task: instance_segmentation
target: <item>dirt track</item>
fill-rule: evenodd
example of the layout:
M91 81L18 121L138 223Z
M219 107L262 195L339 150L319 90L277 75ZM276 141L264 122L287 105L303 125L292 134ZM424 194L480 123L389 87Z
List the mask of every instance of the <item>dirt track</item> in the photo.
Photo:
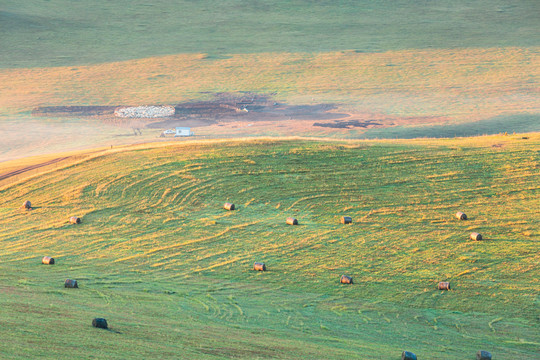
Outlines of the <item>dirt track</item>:
M0 181L4 180L9 178L23 173L29 171L42 167L60 162L67 159L71 158L71 156L66 156L68 157L62 157L50 160L46 162L41 163L32 165L22 168L15 170L2 174L0 174Z

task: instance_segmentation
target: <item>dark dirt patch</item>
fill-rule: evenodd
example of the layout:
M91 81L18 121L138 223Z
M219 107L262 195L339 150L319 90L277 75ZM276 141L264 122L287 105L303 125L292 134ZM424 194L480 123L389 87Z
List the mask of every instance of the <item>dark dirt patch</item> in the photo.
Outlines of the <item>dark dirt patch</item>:
M236 94L220 93L215 95L215 99L208 101L189 102L177 104L175 108L176 112L174 116L147 125L148 128L163 128L179 126L189 126L193 127L238 121L247 121L251 122L262 121L305 120L326 120L343 118L349 115L329 112L337 107L333 104L299 105L291 105L275 102L270 95L247 93L240 95Z
M45 106L41 107L37 107L32 110L32 115L35 116L89 116L110 115L114 114L115 109L119 106Z
M369 126L382 126L383 124L376 122L372 120L363 121L357 120L346 120L342 121L336 121L328 123L314 123L313 126L325 127L332 128L340 128L344 129L359 128L366 128Z
M178 126L198 127L237 121L245 121L254 122L258 121L323 120L341 119L348 116L348 114L330 112L337 108L335 104L290 105L276 102L271 98L271 94L237 93L233 94L227 93L214 94L214 99L206 101L187 102L175 104L175 115L168 117L156 119L144 119L143 127L155 129L171 128ZM114 116L114 112L119 106L45 106L35 108L32 112L32 116L67 116L90 117L100 117L105 121L121 125L133 121L139 121L143 119L122 119Z

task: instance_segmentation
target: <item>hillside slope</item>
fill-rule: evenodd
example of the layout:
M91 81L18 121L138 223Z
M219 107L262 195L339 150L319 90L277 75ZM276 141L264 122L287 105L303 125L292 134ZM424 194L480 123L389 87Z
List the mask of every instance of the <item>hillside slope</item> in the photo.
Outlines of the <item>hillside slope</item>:
M46 356L61 359L88 358L159 358L398 359L404 349L415 352L419 359L473 359L478 349L490 350L496 359L532 359L539 351L539 186L540 136L532 133L527 140L518 135L435 141L341 142L267 140L199 142L133 149L101 156L0 188L0 319L1 357L14 359ZM91 328L93 317L106 317L112 332ZM63 289L65 278L78 279L80 289ZM452 291L436 291L437 281L450 280ZM268 272L251 271L254 261L266 262ZM353 275L354 285L339 285L341 274ZM45 254L57 259L53 267L39 264ZM74 214L82 217L82 225L68 225L67 219ZM470 219L461 222L454 218L455 211L465 211ZM17 208L27 199L36 207L28 212ZM486 238L478 243L467 238L473 230ZM221 207L227 201L236 203L238 210L228 212ZM286 226L285 217L296 216L300 226ZM342 214L353 217L353 225L340 225Z
M271 3L260 1L225 0L218 1L158 0L150 2L143 0L95 0L90 3L61 0L26 0L22 2L6 2L0 11L0 27L10 35L2 38L2 45L11 51L0 52L0 68L75 65L89 64L182 53L208 53L214 58L226 57L230 54L270 52L319 52L354 49L364 52L410 49L478 47L538 46L538 15L540 7L536 0L522 0L509 3L503 0L470 0L415 2L404 0L358 1L298 1L276 0Z

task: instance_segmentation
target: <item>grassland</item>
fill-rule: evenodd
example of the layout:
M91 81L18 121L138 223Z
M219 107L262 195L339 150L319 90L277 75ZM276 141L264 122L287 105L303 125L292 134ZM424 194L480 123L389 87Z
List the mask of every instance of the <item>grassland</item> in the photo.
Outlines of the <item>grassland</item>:
M229 127L214 126L194 129L196 134L205 138L260 136L290 136L349 138L406 138L419 136L442 137L536 131L540 130L538 14L540 10L538 1L451 1L412 2L408 1L275 1L271 2L227 0L218 3L206 1L107 1L77 2L61 0L28 0L11 4L3 4L0 13L3 51L0 58L0 161L61 151L154 140L160 133L145 133L140 139L129 138L130 130L93 118L35 118L29 113L37 106L176 104L183 101L206 100L219 92L272 94L277 102L307 105L326 103L337 104L338 112L352 114L348 120L377 120L381 128L366 130L361 128L328 130L297 119L284 123L235 124Z
M377 52L402 49L523 47L540 46L538 39L538 15L540 8L537 1L531 0L509 2L501 0L471 0L415 2L405 0L361 1L293 1L281 0L269 2L262 1L225 0L219 1L134 1L122 0L112 1L96 0L89 2L58 0L26 0L2 4L0 19L2 30L2 46L10 51L0 51L0 68L76 65L102 63L181 53L207 53L213 58L222 58L231 54L277 52L329 52L347 49L365 52Z
M420 359L473 359L478 349L490 350L496 359L533 359L540 349L539 322L539 167L540 135L529 134L527 139L510 135L451 140L377 141L357 142L281 140L221 141L140 146L103 155L3 186L0 190L0 338L4 339L0 354L5 358L53 357L60 359L87 358L155 358L398 359L405 348L416 353ZM90 324L93 317L106 317L113 331L94 330ZM64 278L79 279L81 289L63 289ZM434 288L439 280L450 280L453 290L445 293ZM270 271L262 273L250 271L254 261L264 261ZM355 277L353 286L339 286L339 276L345 273ZM54 256L58 263L52 266L39 265L42 255ZM467 238L471 231L481 232L487 240L475 243ZM461 223L452 216L458 209L467 212L469 220ZM79 227L66 224L69 215L83 216ZM351 215L355 222L348 227L338 223L341 215ZM297 216L301 225L293 227L284 224L286 216ZM239 209L230 213L221 208L225 201L235 202ZM36 209L26 212L17 209L28 198Z
M339 105L337 111L351 114L350 118L362 121L374 119L385 127L368 131L364 129L338 129L331 131L313 126L313 121L260 122L198 128L194 132L203 137L274 136L289 135L346 138L378 137L387 138L419 136L444 137L540 130L538 86L540 75L538 48L493 48L489 49L419 50L392 51L383 53L361 53L349 51L316 54L296 53L237 54L226 59L212 59L204 54L184 54L88 66L0 70L0 129L5 135L1 139L0 160L37 154L43 151L44 143L54 151L155 139L160 133L144 131L144 138L125 137L133 132L96 119L34 118L29 113L36 106L67 105L176 104L183 101L212 98L214 93L248 91L266 94L273 93L276 101L295 104L333 103Z

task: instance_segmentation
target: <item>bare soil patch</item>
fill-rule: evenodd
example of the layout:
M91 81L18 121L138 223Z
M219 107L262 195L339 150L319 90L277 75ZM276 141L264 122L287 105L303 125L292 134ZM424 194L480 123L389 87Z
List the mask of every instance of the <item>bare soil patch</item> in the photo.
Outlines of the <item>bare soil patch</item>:
M262 121L276 121L309 120L319 121L341 119L349 116L349 114L333 112L338 107L334 104L291 105L274 101L272 95L248 93L240 94L217 93L212 100L204 101L184 102L174 105L176 114L166 117L157 119L153 118L144 119L145 123L141 127L156 129L172 128L176 126L201 127L216 124L243 121L253 122ZM128 105L118 105L114 106L44 106L35 108L32 112L32 116L47 117L55 116L62 117L96 117L106 122L118 124L124 124L131 121L130 119L123 119L114 116L115 110Z
M119 106L43 106L41 107L37 107L32 110L32 116L58 116L60 117L65 116L92 116L109 115L113 115L115 110Z

